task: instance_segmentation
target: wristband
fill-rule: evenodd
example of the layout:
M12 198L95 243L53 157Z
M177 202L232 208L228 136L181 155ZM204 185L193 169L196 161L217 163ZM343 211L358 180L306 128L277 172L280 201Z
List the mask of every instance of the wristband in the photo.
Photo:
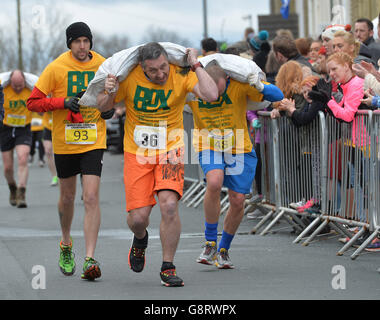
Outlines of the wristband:
M195 72L195 71L198 67L202 67L201 63L199 62L195 63L195 64L191 66L191 71Z

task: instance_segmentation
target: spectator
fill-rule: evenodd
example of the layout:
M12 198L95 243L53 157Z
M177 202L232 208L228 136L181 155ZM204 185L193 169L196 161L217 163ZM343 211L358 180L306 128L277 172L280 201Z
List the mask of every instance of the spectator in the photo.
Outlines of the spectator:
M285 99L280 103L279 108L282 111L286 111L288 116L292 119L292 121L296 126L300 126L307 125L315 119L319 111L325 110L325 105L316 99L312 100L315 96L309 94L313 89L317 91L316 86L320 78L317 76L311 76L302 81L301 85L302 91L303 96L306 102L302 109L296 109L295 101L291 99Z
M343 91L343 98L341 102L337 103L334 98L325 96L327 105L328 107L336 118L347 122L351 122L355 120L355 116L361 103L360 101L363 97L363 88L364 80L355 75L352 69L353 63L352 58L347 53L339 52L333 55L328 59L327 64L331 79L340 84Z
M301 88L301 84L303 80L303 76L302 69L300 65L294 61L290 61L281 66L281 67L276 78L276 84L280 89L283 93L285 98L294 100L295 106L297 110L303 108L306 102L303 96ZM280 112L277 108L279 107L280 103L275 103L274 106L275 108L272 112L272 118L277 118L281 116Z
M326 53L327 57L328 57L334 53L333 50L333 45L332 41L334 37L334 34L338 31L347 31L347 32L351 31L351 25L341 25L335 24L337 25L331 25L325 28L323 32L322 33L322 41L323 45L326 49Z
M301 56L297 49L296 45L295 40L286 36L277 36L273 41L273 50L275 54L277 60L281 65L289 61L294 61L300 64L302 68L304 75L311 75L312 70L312 66L309 62L307 58Z
M218 51L217 48L217 42L212 38L206 38L201 41L202 51L202 55L205 56L216 53Z
M265 72L267 77L267 81L273 84L275 84L275 79L278 73L281 66L277 59L276 59L274 51L273 50L268 54L267 61L267 62L265 66Z
M319 52L322 46L322 42L318 40L315 40L314 42L313 40L310 46L309 57L309 61L312 65L317 61Z
M294 37L292 31L288 29L278 29L276 32L276 36L286 36L292 39L294 39Z
M318 53L318 56L316 61L313 65L315 72L324 78L328 78L327 65L326 66L327 57L326 48L323 46L322 46Z
M309 59L310 49L311 45L311 41L309 39L305 38L299 38L295 40L296 46L298 51L301 55L302 56L308 59Z
M356 21L355 26L355 37L362 43L367 46L369 50L371 53L372 58L376 63L376 65L380 58L380 44L376 43L373 37L374 33L374 27L372 21L366 18L361 18Z
M361 78L365 79L364 86L364 90L368 90L369 89L373 90L376 95L380 95L380 72L371 64L364 61L363 61L359 64L354 64L353 67L355 74Z
M269 35L267 31L265 30L261 30L258 35L253 37L249 40L249 43L254 52L253 62L254 61L263 71L265 68L269 53L271 49L270 45L268 41Z
M242 40L247 41L249 41L249 37L250 38L254 36L254 29L251 27L247 27L244 32L244 39Z
M366 61L375 65L375 63L370 57L371 55L366 46L361 46L360 41L356 40L354 36L351 32L342 31L338 31L334 34L333 45L333 49L334 53L339 52L344 52L350 55L354 59L354 63L359 63L362 61Z

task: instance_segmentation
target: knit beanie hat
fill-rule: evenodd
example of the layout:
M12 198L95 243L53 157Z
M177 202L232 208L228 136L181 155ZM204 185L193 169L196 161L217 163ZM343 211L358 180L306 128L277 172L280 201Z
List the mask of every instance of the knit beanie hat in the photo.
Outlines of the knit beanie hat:
M82 22L76 22L72 24L66 29L66 37L67 47L70 49L71 42L78 38L83 36L86 37L90 40L90 50L92 47L92 34L90 29L86 23Z
M249 40L250 45L256 50L259 51L262 43L268 40L269 36L269 35L268 31L264 30L261 30L258 35L251 38Z

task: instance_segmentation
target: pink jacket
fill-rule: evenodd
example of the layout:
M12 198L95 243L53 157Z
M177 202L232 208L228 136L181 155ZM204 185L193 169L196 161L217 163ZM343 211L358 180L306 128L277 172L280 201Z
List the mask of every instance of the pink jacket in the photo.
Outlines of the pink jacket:
M346 122L352 122L352 140L355 145L359 145L361 146L365 145L363 138L364 138L365 134L365 127L362 125L359 126L364 130L364 132L361 132L361 142L356 141L356 128L358 125L356 117L355 117L359 107L364 96L363 88L364 86L364 80L356 76L346 83L341 85L343 92L343 99L338 104L333 97L328 103L328 106L333 113L336 118L342 120Z

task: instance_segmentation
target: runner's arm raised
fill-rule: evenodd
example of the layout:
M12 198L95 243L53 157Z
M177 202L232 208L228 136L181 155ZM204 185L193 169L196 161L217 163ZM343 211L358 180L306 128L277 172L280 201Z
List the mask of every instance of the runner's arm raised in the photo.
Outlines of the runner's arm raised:
M115 101L114 103L119 86L119 84L116 77L112 75L108 75L105 81L105 88L104 92L101 92L97 97L97 106L100 112L105 112L110 110L114 107Z
M216 101L219 96L218 92L218 88L214 80L210 76L203 68L199 66L195 70L198 80L198 82L193 89L193 93L200 98L205 101L209 102ZM190 66L197 66L199 62L198 63L197 56L197 51L192 48L188 48L187 51L188 58L188 62Z

